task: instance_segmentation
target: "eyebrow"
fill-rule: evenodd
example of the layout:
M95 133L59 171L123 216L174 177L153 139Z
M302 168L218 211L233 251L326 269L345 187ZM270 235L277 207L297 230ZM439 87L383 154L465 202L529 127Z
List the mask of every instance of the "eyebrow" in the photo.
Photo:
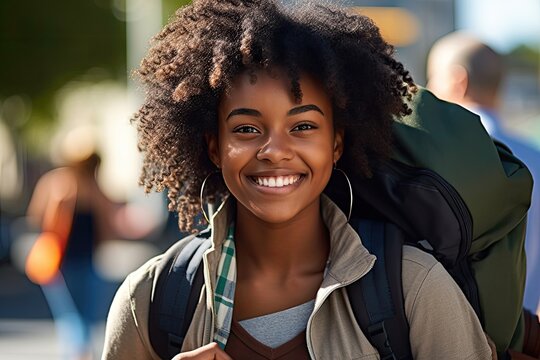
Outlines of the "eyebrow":
M296 107L288 111L287 115L295 115L309 111L316 111L323 115L324 117L324 114L322 110L317 106L313 104L308 104L310 105L304 105Z
M287 116L295 115L309 111L316 111L324 116L323 111L317 106L313 104L305 105L296 107L288 111ZM230 112L226 119L227 120L233 116L240 115L244 115L260 117L263 115L260 112L254 109L244 108L238 108Z
M259 117L262 116L260 112L254 109L242 108L237 108L239 109L234 109L234 110L230 112L226 119L227 120L233 116L238 115L246 115Z

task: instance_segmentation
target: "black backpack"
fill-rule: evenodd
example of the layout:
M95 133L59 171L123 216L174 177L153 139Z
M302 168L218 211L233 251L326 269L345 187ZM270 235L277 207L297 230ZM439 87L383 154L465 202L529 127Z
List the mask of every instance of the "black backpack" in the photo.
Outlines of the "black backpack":
M354 219L350 222L361 235L364 246L378 258L372 270L361 279L346 288L356 320L372 344L377 348L382 359L412 359L408 337L409 328L405 315L403 295L401 289L401 261L386 261L386 259L401 259L403 245L405 241L404 232L390 223L364 219ZM208 230L193 237L183 241L165 253L160 263L155 291L150 303L149 318L149 334L152 347L161 358L170 359L180 352L184 338L191 322L201 291L204 281L202 261L203 253L212 246Z

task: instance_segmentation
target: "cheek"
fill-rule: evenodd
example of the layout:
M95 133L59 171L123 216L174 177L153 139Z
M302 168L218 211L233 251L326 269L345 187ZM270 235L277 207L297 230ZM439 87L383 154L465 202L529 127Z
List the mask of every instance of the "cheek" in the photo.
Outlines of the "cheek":
M232 137L228 130L225 126L220 126L219 135L219 155L222 166L223 167L230 165L234 166L237 161L245 156L245 154L248 150L246 144L235 140L233 136Z
M225 141L221 145L220 153L223 178L228 188L234 192L234 190L238 185L238 183L242 169L250 162L253 157L253 149L245 144L234 143Z
M237 144L232 144L227 142L221 152L222 156L222 160L225 162L234 164L244 157L246 157L249 149L245 146L240 146Z
M334 154L330 153L326 155L325 160L323 164L321 164L321 167L323 175L323 180L324 186L326 186L332 174L333 168L333 155Z
M317 179L319 181L325 184L328 182L332 172L333 166L333 142L331 143L325 141L324 143L320 143L319 146L312 147L304 153L305 158L307 163L308 163Z

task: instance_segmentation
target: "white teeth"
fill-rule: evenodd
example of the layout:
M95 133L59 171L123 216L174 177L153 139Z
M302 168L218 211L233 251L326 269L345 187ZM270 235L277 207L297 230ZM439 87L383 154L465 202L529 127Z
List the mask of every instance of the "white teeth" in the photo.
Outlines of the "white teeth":
M265 177L254 177L255 182L260 186L271 187L281 187L291 185L298 181L301 177L298 175L292 175L290 176Z
M284 177L283 181L283 185L285 186L289 185L290 181L289 182L290 178L288 177Z

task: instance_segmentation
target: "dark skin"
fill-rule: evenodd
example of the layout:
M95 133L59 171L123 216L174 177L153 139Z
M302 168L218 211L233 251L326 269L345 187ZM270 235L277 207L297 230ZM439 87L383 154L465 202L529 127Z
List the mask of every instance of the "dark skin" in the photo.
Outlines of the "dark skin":
M267 226L251 214L242 214L242 210L238 211L239 218L251 220L242 222L237 231L237 267L238 271L235 298L235 305L234 316L236 320L242 320L276 312L302 304L310 300L314 299L322 281L329 250L329 237L328 232L320 216L319 210L314 207L297 219L282 227Z
M235 296L234 314L235 320L243 320L287 309L314 299L321 284L329 252L329 235L320 212L320 196L331 175L333 165L341 156L343 149L343 132L334 131L331 100L317 81L304 73L300 80L303 96L301 104L296 103L290 91L290 81L281 72L275 79L263 72L257 72L257 82L251 84L247 73L239 76L230 92L222 98L219 108L219 137L208 136L209 155L216 166L221 168L226 185L237 200L236 229L235 238L237 254L237 280ZM265 178L269 184L262 184Z

